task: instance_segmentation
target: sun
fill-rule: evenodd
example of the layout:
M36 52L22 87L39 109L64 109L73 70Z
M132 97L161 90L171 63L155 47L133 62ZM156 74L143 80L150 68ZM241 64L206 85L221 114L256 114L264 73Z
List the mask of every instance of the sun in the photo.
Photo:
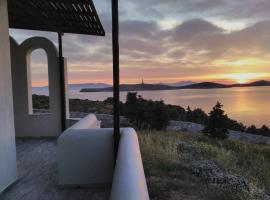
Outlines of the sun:
M249 83L253 81L260 80L268 80L270 76L270 73L229 73L227 74L216 74L208 76L206 77L209 78L207 79L222 80L232 83L244 84Z
M239 79L235 81L240 84L244 84L248 82L247 81L246 79Z
M247 83L250 78L249 75L245 74L233 74L231 78L236 82L240 84L244 84Z
M234 74L231 74L230 77L231 79L240 84L244 84L257 79L267 77L265 74L261 73L238 73Z

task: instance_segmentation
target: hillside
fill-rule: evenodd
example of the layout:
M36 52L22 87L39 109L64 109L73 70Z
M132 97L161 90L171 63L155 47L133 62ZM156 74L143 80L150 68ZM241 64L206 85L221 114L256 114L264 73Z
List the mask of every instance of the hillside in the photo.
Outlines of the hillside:
M120 91L143 91L160 90L172 90L177 88L177 87L160 84L123 84L121 85L120 86ZM110 92L114 89L111 87L107 87L105 88L85 88L81 89L81 92Z
M266 86L270 86L270 81L260 80L261 81L250 82L252 83L240 84L233 84L232 87L255 87Z
M179 87L177 88L180 89L205 89L220 88L227 88L231 87L230 85L226 85L218 83L210 82L204 82L200 83L197 83L185 86Z
M68 84L69 91L70 90L79 90L83 88L100 88L111 87L111 85L104 83L83 83L79 84Z
M147 183L149 188L150 199L161 199L174 200L178 199L193 200L197 199L204 200L269 200L270 182L270 173L269 169L270 159L270 147L262 144L252 144L238 141L210 139L200 134L194 134L179 132L138 131L138 133Z

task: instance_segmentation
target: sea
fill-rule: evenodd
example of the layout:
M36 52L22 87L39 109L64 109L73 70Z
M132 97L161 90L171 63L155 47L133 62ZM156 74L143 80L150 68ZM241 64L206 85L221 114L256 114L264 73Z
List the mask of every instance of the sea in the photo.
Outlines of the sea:
M246 87L218 89L192 89L172 90L150 91L138 91L137 93L146 99L159 100L163 100L167 104L179 105L185 108L189 106L193 109L196 108L200 108L208 113L217 102L218 101L224 105L224 109L227 115L231 118L243 123L243 124L248 126L253 124L259 127L265 124L265 125L270 126L270 87ZM78 90L70 90L68 94L69 98L77 98L82 99L97 100L101 101L113 96L112 92L83 93ZM39 94L48 95L48 91L44 90L39 90L35 89L34 93ZM121 92L120 97L121 101L125 102L126 98L127 92Z

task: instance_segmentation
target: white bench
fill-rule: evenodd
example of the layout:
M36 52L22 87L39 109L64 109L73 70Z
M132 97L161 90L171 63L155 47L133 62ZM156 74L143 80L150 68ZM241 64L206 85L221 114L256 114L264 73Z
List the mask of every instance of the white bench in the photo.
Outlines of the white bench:
M137 135L133 128L122 128L117 157L116 164L114 167L114 145L113 128L96 128L97 120L94 115L88 115L63 133L58 140L58 150L57 148L58 162L59 185L66 187L88 186L95 187L112 187L110 198L110 200L149 200L148 192L142 161Z
M111 185L114 161L113 130L111 129L101 129L100 124L95 115L90 114L84 118L62 133L62 134L58 139L57 152L59 185L65 187L88 186L101 187Z

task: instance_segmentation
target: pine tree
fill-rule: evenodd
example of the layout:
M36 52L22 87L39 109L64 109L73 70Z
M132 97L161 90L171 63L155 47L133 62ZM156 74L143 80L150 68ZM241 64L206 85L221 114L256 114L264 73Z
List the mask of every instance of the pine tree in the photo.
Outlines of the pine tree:
M193 120L193 116L191 108L188 106L187 109L186 116L186 120L190 122L194 121Z
M223 105L219 102L217 102L217 103L209 114L209 120L208 124L204 130L204 133L211 137L216 138L224 139L228 137L228 132L227 127L228 117L222 109Z

